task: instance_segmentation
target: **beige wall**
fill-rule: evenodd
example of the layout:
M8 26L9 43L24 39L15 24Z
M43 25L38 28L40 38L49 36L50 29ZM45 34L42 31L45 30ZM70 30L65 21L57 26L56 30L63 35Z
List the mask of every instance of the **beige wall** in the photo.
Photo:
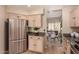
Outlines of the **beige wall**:
M6 20L5 17L5 6L0 6L0 53L4 53L4 21Z

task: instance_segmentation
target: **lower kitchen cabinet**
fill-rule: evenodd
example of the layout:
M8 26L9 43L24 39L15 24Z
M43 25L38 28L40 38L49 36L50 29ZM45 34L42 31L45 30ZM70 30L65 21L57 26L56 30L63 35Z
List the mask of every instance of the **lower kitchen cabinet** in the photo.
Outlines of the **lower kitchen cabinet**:
M44 52L44 38L40 36L29 36L29 50L32 51L42 53Z
M28 43L29 47L29 50L34 51L35 50L34 47L35 49L35 44L34 37L33 36L29 36L29 45Z
M36 39L36 43L37 47L36 46L36 51L43 52L43 43L44 45L43 40L45 40L41 37L37 37Z

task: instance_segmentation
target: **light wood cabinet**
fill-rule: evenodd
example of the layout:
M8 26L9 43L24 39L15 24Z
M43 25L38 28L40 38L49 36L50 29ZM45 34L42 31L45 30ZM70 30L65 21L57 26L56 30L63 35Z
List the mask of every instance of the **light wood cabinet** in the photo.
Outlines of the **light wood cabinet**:
M44 46L43 48L44 44L43 46L44 42L43 44L44 40L43 42L44 39L41 37L36 37L36 46L37 44L36 49L37 52L41 52L42 54L43 51Z
M29 36L29 50L34 51L35 51L35 42L36 41L35 38L34 36ZM35 41L34 41L34 40L35 40Z
M43 41L44 43L44 38L39 36L29 36L29 50L32 51L43 53L44 51L43 52L44 48L44 44Z
M29 20L29 16L26 16L26 20Z
M71 18L70 23L71 27L79 27L79 8L75 8L71 13Z
M35 23L35 27L41 27L42 23L42 19L41 15L36 15L35 17L34 15Z
M71 27L75 27L75 23L76 25L75 21L75 17L74 13L71 13L70 24Z
M29 27L41 27L42 21L41 22L42 18L41 15L30 15L29 18Z
M31 14L31 16L29 16L29 21L28 19L29 23L29 27L34 27L34 18Z

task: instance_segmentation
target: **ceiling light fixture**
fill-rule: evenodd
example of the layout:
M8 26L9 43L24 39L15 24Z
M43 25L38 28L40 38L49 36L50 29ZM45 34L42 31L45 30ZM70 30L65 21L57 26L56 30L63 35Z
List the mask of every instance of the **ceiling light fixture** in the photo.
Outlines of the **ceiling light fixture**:
M31 7L31 5L27 5L27 7Z

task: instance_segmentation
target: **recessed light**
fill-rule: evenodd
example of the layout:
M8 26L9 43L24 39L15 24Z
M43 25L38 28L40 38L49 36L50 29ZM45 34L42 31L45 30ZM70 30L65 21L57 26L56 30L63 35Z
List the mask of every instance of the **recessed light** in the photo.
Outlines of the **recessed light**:
M31 5L27 5L27 7L31 7Z

